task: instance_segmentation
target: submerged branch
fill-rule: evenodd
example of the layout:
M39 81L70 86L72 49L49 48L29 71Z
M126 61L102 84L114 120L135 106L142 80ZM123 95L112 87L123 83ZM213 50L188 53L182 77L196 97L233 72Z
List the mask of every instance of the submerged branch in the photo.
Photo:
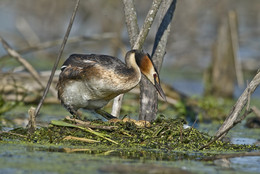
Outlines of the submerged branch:
M211 145L211 144L219 139L221 139L234 127L243 120L251 113L253 112L253 109L250 108L250 103L251 95L259 84L260 82L260 73L258 73L250 83L238 100L236 104L234 105L230 115L229 115L225 121L219 129L216 134L214 139L209 142L205 145L204 145L199 149L201 150ZM245 107L246 103L247 103L247 105L244 113L239 119L239 116L244 107Z
M230 130L239 123L241 123L242 119L243 121L245 117L249 115L252 111L252 109L248 109L250 110L246 110L242 117L237 120L234 122L233 123L233 124L224 131L218 135L213 139L205 145L204 145L198 149L201 150L208 147L213 143L219 139L221 137L229 132L229 130Z
M215 136L222 138L227 134L227 130L229 130L233 127L241 112L244 108L246 105L246 104L250 102L250 97L251 95L259 85L260 83L260 72L258 72L239 98L236 103L231 110L229 115L224 122L217 132ZM249 103L247 107L249 110ZM222 135L224 136L219 136Z

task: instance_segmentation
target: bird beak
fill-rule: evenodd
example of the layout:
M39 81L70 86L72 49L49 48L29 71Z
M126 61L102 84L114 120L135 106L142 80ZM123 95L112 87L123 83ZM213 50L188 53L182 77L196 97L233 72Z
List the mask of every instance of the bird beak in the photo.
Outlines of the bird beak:
M159 83L159 81L158 83L155 76L154 79L155 84L154 85L159 94L165 102L166 100L167 102L166 97Z

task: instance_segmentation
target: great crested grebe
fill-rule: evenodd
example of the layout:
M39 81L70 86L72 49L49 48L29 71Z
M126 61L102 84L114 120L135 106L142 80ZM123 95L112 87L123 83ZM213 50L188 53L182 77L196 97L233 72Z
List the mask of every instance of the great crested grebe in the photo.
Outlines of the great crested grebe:
M137 86L141 79L141 74L142 72L155 87L160 95L164 100L166 99L165 95L160 85L159 75L152 62L149 55L137 50L132 50L126 53L125 60L126 64L117 58L108 55L88 54L72 54L62 65L57 86L58 92L58 97L61 101L61 102L70 113L75 116L77 115L77 110L82 108L95 111L107 119L116 118L111 115L100 110L103 107L112 99L120 94L125 93Z

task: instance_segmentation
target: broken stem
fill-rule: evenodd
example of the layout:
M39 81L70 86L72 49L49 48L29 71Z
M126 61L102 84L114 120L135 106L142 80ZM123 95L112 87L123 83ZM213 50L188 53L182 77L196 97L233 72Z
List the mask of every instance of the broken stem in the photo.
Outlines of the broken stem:
M35 114L35 116L36 118L40 110L45 98L46 98L48 92L53 79L53 77L57 68L59 62L65 46L69 35L75 18L76 12L77 12L80 0L77 0L74 10L70 19L70 21L65 35L63 41L58 55L56 59L56 61L52 69L51 74L48 81L47 85L40 101L36 109Z

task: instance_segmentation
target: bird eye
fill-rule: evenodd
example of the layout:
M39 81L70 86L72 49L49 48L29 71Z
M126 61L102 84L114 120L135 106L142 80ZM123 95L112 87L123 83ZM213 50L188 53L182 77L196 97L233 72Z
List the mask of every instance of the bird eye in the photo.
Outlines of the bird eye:
M153 75L155 82L156 80L159 84L159 79L156 73L154 73Z

